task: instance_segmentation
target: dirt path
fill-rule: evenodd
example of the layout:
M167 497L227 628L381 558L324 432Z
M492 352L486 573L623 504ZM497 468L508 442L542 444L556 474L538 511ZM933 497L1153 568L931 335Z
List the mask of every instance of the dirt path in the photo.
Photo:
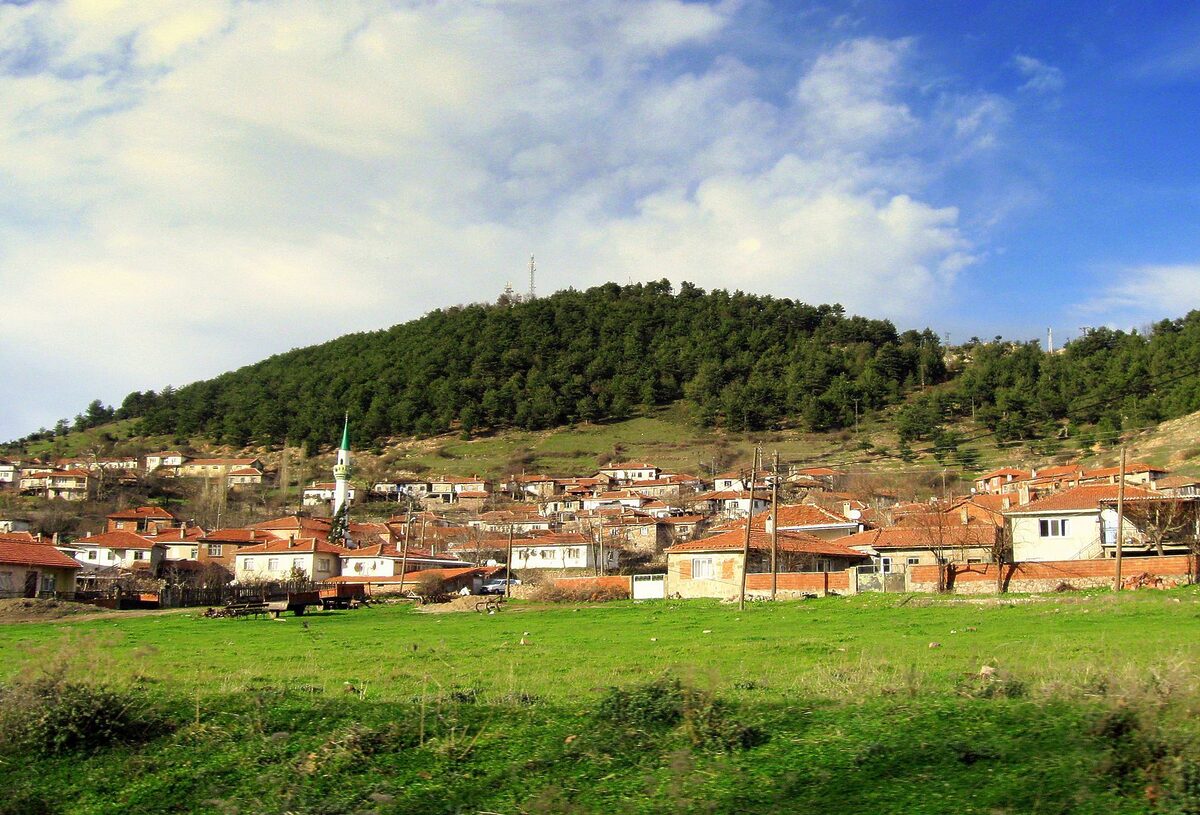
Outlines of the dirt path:
M110 610L86 604L54 600L36 600L17 599L0 601L0 624L84 622L107 619L178 614L197 610L189 608L119 610Z

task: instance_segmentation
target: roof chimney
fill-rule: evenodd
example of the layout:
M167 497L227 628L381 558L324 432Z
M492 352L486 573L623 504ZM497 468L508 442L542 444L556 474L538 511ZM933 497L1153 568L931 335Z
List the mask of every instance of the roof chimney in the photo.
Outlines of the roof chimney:
M58 546L59 541L59 532L54 532L52 536L52 545ZM40 538L40 532L39 535Z
M1002 498L1002 509L1007 510L1011 508L1011 497L1005 494Z

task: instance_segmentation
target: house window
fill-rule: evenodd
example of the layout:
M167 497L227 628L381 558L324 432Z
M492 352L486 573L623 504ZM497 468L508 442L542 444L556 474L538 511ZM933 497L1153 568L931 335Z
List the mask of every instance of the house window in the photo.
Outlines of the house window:
M906 557L906 565L910 566L919 565L920 561L920 557Z
M566 551L566 556L569 558L579 558L579 548L568 548Z
M880 557L880 572L883 574L890 574L892 571L892 557Z
M149 553L143 550L135 550L133 553L133 559L138 561L145 560L149 559Z
M330 560L327 558L318 558L318 571L324 572L328 572L330 569Z
M209 557L221 557L223 553L223 545L219 544L207 544L207 550Z
M189 551L189 558L194 560L198 558L198 547L191 547Z
M94 549L88 551L87 556L87 560L97 560L98 556L98 551Z
M713 579L715 574L713 558L708 557L704 558L692 558L692 575L694 579Z
M246 558L244 561L244 569L248 571L253 571L255 567L255 562L253 558Z
M980 564L983 562L981 558L968 558L967 561L968 564Z
M13 591L13 573L9 571L7 572L0 572L0 593Z
M1039 522L1039 533L1040 537L1065 537L1069 536L1069 532L1068 527L1069 523L1069 519L1041 519Z
M303 569L304 562L304 558L293 558L292 563L292 569L297 570Z
M269 571L278 571L280 567L280 562L278 558L269 558L267 567Z
M54 576L43 574L41 578L41 592L54 592L56 589L56 581Z

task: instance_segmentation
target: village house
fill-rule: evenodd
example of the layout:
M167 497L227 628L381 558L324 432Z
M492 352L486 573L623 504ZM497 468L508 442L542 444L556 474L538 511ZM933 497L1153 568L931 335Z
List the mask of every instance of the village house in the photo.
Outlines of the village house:
M468 501L486 500L490 493L490 488L488 482L478 477L467 478L447 476L430 479L428 493L423 499L423 503L427 508L439 504L452 504L456 503L465 496Z
M591 511L603 508L622 507L637 509L647 502L646 497L637 492L627 489L601 492L595 496L583 498L583 511Z
M601 545L589 536L579 533L555 533L524 541L513 547L511 569L558 570L579 570L594 571L600 568L600 553ZM616 547L603 547L604 570L616 569L620 559L620 550Z
M507 493L515 499L530 499L543 500L551 497L559 492L559 483L552 477L542 474L521 474L510 477L501 487L502 491Z
M1014 561L1055 561L1100 558L1115 547L1115 518L1102 519L1101 512L1105 501L1116 501L1119 486L1111 484L1094 484L1080 486L1045 496L1026 505L1018 506L1003 513L1010 528ZM1156 494L1141 487L1126 486L1125 499L1149 498ZM1126 524L1125 535L1135 534L1132 525ZM1111 544L1105 544L1106 531Z
M362 578L398 577L404 574L434 568L457 568L466 565L456 556L445 554L440 555L412 546L406 547L393 544L377 544L341 553L341 574L346 581L357 581Z
M391 479L391 480L375 482L371 488L371 494L385 500L399 501L406 498L422 501L429 491L429 482L411 479Z
M742 576L745 526L706 538L675 544L666 549L667 563L666 591L669 596L727 598L739 596ZM779 572L822 572L841 571L868 560L868 556L846 546L840 541L827 541L808 534L779 531L777 547L777 568ZM749 574L769 572L772 535L764 530L751 530Z
M124 531L145 535L156 535L159 531L179 524L181 519L171 511L161 507L153 506L142 506L134 508L117 511L106 516L105 532Z
M913 566L922 565L991 563L998 544L1002 541L1002 529L990 523L960 524L947 517L947 523L937 528L922 526L897 526L866 530L847 537L839 538L838 542L871 557L880 572L886 574L902 572Z
M687 500L687 504L694 510L703 514L720 516L724 518L738 518L764 511L770 504L769 495L762 492L726 490L706 492Z
M653 480L659 478L661 471L657 466L644 462L626 462L624 463L610 463L597 471L594 478L605 480L612 486L627 485L633 482Z
M0 534L6 534L26 532L30 531L33 527L32 522L27 518L11 518L6 518L0 519Z
M236 490L264 484L264 471L256 467L242 467L229 470L226 479L226 483L229 488Z
M4 459L0 459L0 489L12 489L18 484L18 469L16 464L10 461Z
M145 473L154 473L161 468L169 474L178 474L178 469L191 458L179 452L169 451L149 454L145 455Z
M703 482L696 477L684 474L669 474L650 480L633 482L629 485L630 489L648 497L671 501L677 501L683 498L694 494L703 489Z
M92 476L85 470L44 470L20 476L20 493L27 495L51 499L59 499L73 501L82 501L88 498L92 483Z
M999 493L1008 485L1013 485L1020 480L1027 479L1031 474L1027 471L1009 467L1005 467L980 475L974 482L974 487L977 492L986 493Z
M748 470L738 471L734 470L716 475L713 480L713 492L733 491L740 492L750 489L747 483ZM772 471L762 469L754 471L753 486L757 490L769 490L776 476Z
M314 482L302 491L302 506L311 506L329 505L334 501L336 486L335 482ZM349 485L347 495L347 501L352 504L356 498L356 487Z
M777 524L780 531L801 532L828 540L837 539L859 532L863 528L861 523L819 506L810 504L779 505L777 512ZM755 528L769 529L771 512L767 510L756 515L753 522Z
M455 595L465 589L472 594L479 594L485 581L506 576L505 566L474 566L468 565L437 568L423 568L417 571L409 571L403 576L366 576L346 574L330 579L332 583L346 583L366 585L372 596L401 593L424 588L429 582L436 581L441 591Z
M522 534L538 530L550 531L552 527L552 521L531 508L527 511L520 511L516 509L496 510L481 513L477 518L468 521L467 526L487 532L507 532L511 526L515 533Z
M704 528L707 519L704 515L693 514L689 515L668 516L662 519L662 523L666 527L669 539L671 543L687 541L697 537Z
M110 569L137 570L156 574L165 553L165 547L141 535L129 531L117 530L84 537L58 547L65 553L69 554L89 571Z
M177 474L182 477L193 478L226 478L231 471L251 468L262 471L264 468L262 462L256 458L198 458L186 461L177 468Z
M233 579L236 572L236 553L244 549L279 539L266 530L230 528L210 530L197 539L197 560L202 566L220 571L226 579Z
M1148 464L1147 463L1128 463L1125 468L1125 483L1149 486L1152 490L1156 481L1168 475L1168 470ZM1088 470L1084 471L1080 480L1080 484L1116 484L1120 481L1121 468L1116 466Z
M52 545L29 538L5 535L0 535L0 598L52 596L70 596L74 593L75 576L81 567L79 563L58 550Z
M340 574L340 557L348 551L319 538L300 538L279 539L241 548L235 555L235 577L238 583L251 583L265 581L286 581L302 575L314 581L321 581Z
M1200 477L1192 476L1173 475L1161 478L1156 481L1156 489L1165 494L1176 497L1200 497Z

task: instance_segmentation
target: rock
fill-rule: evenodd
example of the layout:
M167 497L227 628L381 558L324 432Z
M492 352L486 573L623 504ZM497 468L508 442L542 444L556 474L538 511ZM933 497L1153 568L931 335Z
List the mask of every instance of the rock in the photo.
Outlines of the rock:
M519 640L519 645L525 646L531 644L523 637Z
M932 649L941 647L941 643L937 642L930 642L928 646L928 648Z
M651 637L650 640L652 642L657 642L657 638L655 637Z
M708 634L712 633L712 630L710 629L706 629L701 632L704 634Z
M997 674L997 670L994 666L988 665L983 665L980 670L978 675L982 678L992 678Z

